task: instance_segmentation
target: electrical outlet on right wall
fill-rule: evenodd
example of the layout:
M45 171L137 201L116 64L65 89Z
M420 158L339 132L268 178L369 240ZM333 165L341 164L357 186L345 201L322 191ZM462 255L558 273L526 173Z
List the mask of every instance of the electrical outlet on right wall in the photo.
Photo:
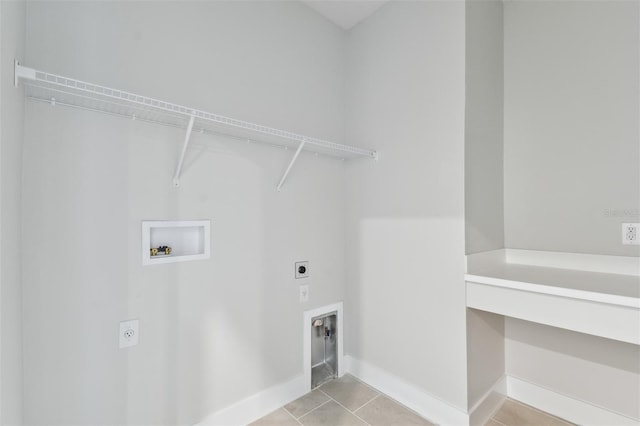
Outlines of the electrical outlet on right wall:
M640 245L640 223L622 223L622 243L626 245Z

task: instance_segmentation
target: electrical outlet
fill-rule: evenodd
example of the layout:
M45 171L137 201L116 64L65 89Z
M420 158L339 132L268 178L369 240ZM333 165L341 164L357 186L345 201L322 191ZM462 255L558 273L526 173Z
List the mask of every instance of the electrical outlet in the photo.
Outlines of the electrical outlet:
M622 243L626 245L640 245L640 223L622 223Z
M299 297L300 303L304 303L309 301L309 285L305 284L306 285L301 285L299 288Z
M139 320L135 319L136 320L132 320L124 321L120 322L119 347L124 348L134 346L139 343Z
M298 261L300 262L295 262L295 277L296 279L307 278L309 277L309 262L307 261Z

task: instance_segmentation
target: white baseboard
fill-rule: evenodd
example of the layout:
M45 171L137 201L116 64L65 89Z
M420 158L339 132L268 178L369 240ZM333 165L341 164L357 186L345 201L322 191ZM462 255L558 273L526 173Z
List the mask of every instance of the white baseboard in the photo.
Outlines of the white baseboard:
M463 411L427 393L423 390L380 368L349 356L345 356L346 372L349 373L416 412L425 418L440 425L468 425L468 415Z
M273 386L212 414L208 416L195 426L216 425L225 426L246 425L264 416L298 398L308 392L305 385L305 379L303 375L300 375L285 383Z
M499 380L485 396L471 409L469 414L427 393L423 390L382 369L349 356L344 356L345 372L349 373L418 413L422 416L441 425L484 425L501 405L506 396L571 422L586 426L638 426L640 419L635 419L553 391L511 376L506 376ZM262 417L307 393L304 375L300 375L285 383L273 386L208 416L195 426L234 425L245 425Z
M511 376L507 377L507 392L510 398L517 400L551 414L577 424L588 426L638 426L640 419L634 419L605 409L580 400L563 395L542 387Z
M469 424L472 426L484 426L489 420L500 408L507 397L507 376L502 376L469 411Z

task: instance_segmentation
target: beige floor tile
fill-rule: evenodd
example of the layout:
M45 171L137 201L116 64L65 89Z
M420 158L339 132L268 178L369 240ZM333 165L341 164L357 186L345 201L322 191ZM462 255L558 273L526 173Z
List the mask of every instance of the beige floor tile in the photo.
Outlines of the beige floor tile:
M348 374L341 378L333 380L320 387L320 389L349 410L354 411L380 394Z
M250 424L252 426L299 426L299 424L283 407L273 412Z
M312 411L298 420L305 426L367 426L364 422L334 401L331 401Z
M507 426L566 426L572 424L552 416L528 406L519 403L512 400L507 400L500 409L493 417L493 419Z
M382 394L354 413L361 418L367 423L372 426L433 426L433 424L424 419L412 411L387 397Z
M505 426L493 419L491 419L483 426Z
M329 400L329 397L325 394L317 390L315 390L284 406L284 408L291 413L294 417L298 418L306 414L310 411L316 408Z

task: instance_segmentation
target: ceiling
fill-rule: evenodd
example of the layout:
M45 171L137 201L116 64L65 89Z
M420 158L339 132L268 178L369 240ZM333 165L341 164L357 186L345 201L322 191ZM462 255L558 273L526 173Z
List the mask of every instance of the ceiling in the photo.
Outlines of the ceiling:
M340 27L346 30L350 29L371 15L389 0L300 0L304 3Z

